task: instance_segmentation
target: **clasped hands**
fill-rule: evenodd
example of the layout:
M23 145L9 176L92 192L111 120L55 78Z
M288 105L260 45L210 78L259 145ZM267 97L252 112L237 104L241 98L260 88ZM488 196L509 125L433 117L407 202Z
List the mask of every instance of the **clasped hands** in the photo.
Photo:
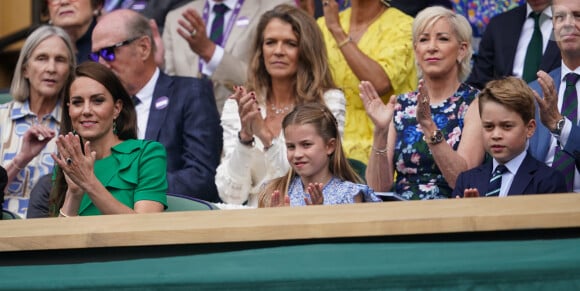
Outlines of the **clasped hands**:
M267 126L265 120L262 118L261 111L258 101L257 101L255 92L249 92L242 86L234 86L234 93L228 98L235 100L238 105L238 112L241 123L240 138L245 141L251 140L255 134L262 142L265 146L270 145L273 135Z
M96 177L94 174L94 165L96 158L96 152L92 151L89 141L85 142L84 147L84 154L81 148L80 137L71 133L58 136L56 143L59 155L52 153L51 156L57 164L64 172L69 191L72 195L79 196L83 195L88 186Z
M375 131L387 130L394 116L394 111L397 104L396 96L392 95L387 104L383 103L376 90L370 82L366 81L362 81L359 85L360 97L368 116L375 126ZM423 80L419 81L418 89L416 115L417 121L423 131L432 132L436 127L432 117L430 103L430 99L427 93Z
M322 205L324 202L324 197L322 191L324 184L322 183L309 183L305 191L310 195L304 197L305 205ZM279 207L290 206L290 200L288 195L283 195L279 190L275 190L271 195L270 204L268 207Z

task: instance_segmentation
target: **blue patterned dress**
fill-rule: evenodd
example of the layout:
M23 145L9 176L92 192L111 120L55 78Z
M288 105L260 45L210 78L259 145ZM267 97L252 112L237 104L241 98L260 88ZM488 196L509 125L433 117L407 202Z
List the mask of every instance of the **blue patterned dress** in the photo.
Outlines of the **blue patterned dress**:
M363 202L381 202L382 200L376 196L371 188L363 184L359 184L347 181L343 181L336 177L333 177L324 187L322 190L324 198L323 205L346 204L354 203L354 197L360 193L363 193ZM288 195L290 198L290 206L302 206L306 205L305 198L310 197L309 193L304 191L304 186L299 176L295 176L290 183L288 190Z
M396 176L394 191L409 200L430 199L449 198L452 193L452 189L445 180L430 151L427 144L423 139L423 133L416 119L417 97L418 91L397 96L398 103L395 108L394 123L397 134L394 157ZM455 150L457 150L461 138L464 118L469 106L479 92L477 89L465 84L461 84L457 92L452 96L440 104L431 104L431 111L435 124L442 132L446 141Z

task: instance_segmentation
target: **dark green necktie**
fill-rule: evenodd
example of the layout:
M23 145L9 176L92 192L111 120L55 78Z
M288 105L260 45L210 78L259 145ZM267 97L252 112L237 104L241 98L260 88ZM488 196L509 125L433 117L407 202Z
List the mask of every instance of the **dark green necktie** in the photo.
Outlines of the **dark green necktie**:
M534 30L525 55L524 66L522 78L527 82L530 82L537 79L536 74L539 69L542 57L542 51L543 43L539 20L541 13L532 12L530 16L534 21Z
M221 3L217 4L213 7L213 11L215 14L215 16L211 26L210 39L215 43L221 46L223 41L224 19L226 13L229 9L225 4Z

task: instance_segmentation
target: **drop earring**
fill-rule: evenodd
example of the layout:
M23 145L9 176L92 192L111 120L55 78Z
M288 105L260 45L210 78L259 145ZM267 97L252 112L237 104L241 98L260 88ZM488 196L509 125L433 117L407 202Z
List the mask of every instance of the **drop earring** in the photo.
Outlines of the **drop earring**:
M113 132L116 136L118 134L117 127L116 119L114 119L113 124Z

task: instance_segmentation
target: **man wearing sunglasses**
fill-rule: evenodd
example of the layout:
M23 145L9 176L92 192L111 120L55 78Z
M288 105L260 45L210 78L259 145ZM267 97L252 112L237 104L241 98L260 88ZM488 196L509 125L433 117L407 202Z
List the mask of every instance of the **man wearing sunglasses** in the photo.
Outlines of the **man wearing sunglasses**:
M135 96L139 132L138 137L160 142L167 148L167 166L168 192L186 195L213 202L219 202L215 181L215 171L219 163L222 146L222 130L211 83L209 80L187 77L171 77L160 71L155 61L155 47L150 27L147 18L132 10L116 10L106 15L97 23L92 36L92 51L89 58L107 66L118 76L130 95Z

